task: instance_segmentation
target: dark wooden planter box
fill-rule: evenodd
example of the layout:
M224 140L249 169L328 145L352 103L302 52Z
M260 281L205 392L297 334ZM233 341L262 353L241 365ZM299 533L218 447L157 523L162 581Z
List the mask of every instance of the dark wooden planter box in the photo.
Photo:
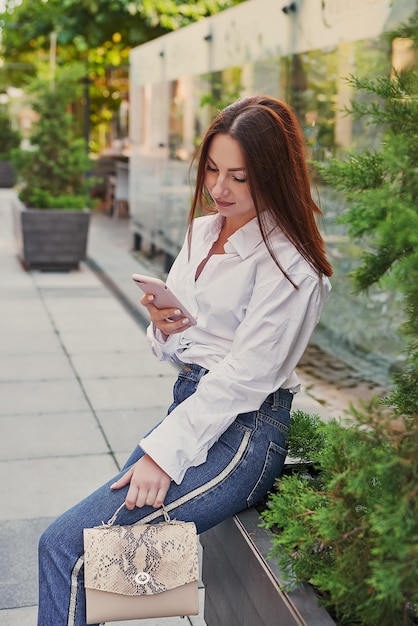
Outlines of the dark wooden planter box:
M20 201L16 200L14 210L15 230L19 256L25 269L37 269L47 271L66 271L78 268L80 262L86 258L90 213L88 209L80 211L45 209L27 209Z
M271 548L271 535L269 531L259 527L261 519L254 508L243 512L229 519L201 535L200 539L203 549L202 579L205 585L205 603L204 616L207 626L335 626L335 623L324 609L318 605L315 594L307 586L299 586L290 592L282 591L280 583L280 573L274 562L268 560L267 556Z
M14 168L12 166L9 161L4 161L0 160L0 188L11 188L15 185L16 179Z

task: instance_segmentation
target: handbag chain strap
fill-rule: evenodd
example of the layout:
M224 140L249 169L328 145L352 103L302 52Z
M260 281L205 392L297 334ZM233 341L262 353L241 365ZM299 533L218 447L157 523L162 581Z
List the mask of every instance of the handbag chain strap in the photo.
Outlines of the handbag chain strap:
M121 506L117 509L113 515L108 521L107 523L106 523L102 521L102 526L109 527L113 525L116 520L117 516L121 510L125 507L125 502L123 502ZM169 515L163 503L161 507L164 516L165 522L170 522L171 520Z

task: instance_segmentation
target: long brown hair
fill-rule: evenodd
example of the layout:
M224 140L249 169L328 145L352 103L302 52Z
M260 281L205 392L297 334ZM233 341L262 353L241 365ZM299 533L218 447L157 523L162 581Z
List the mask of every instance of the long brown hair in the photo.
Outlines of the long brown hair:
M189 246L192 238L192 224L197 212L211 213L215 211L213 202L204 184L207 159L213 137L219 133L225 134L238 141L243 154L249 189L252 196L261 233L267 249L277 265L289 280L269 242L269 233L271 221L280 227L299 252L320 275L332 276L332 268L326 257L324 242L317 225L315 215L321 215L321 211L312 198L303 136L298 120L287 105L272 97L259 95L241 99L226 107L214 120L207 131L196 156L198 160L196 185L188 220Z

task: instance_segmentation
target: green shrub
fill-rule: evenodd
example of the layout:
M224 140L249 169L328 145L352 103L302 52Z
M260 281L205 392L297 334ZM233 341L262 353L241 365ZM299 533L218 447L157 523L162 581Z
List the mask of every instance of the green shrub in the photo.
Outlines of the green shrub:
M28 199L27 204L32 207L47 209L56 209L79 210L86 208L88 206L86 198L81 195L62 194L57 196L55 196L46 190L33 187L28 194ZM26 196L26 189L20 193L21 198L24 200Z
M288 455L294 459L302 463L310 463L314 455L318 454L325 444L325 437L321 427L322 422L320 416L309 414L300 410L295 410L292 415L291 426L287 440L288 450Z
M262 515L266 527L274 530L271 556L276 559L291 586L295 582L308 582L319 590L325 603L341 625L388 626L413 624L418 615L418 512L417 508L418 476L418 420L402 417L394 418L392 412L376 401L365 411L357 414L358 423L348 428L334 421L317 424L317 440L322 442L316 451L310 449L310 458L318 473L310 478L303 469L280 479L277 493L272 494Z
M70 208L87 207L89 199L87 179L86 175L91 166L86 143L70 111L70 105L76 94L81 88L80 78L82 74L81 69L71 67L61 69L52 91L49 81L37 79L30 87L33 99L32 106L39 119L30 138L31 150L14 150L13 155L13 163L18 174L22 187L19 195L23 202L29 206L40 208L51 208L50 198L54 198L52 205L58 208L56 200L65 196L79 199L73 200Z

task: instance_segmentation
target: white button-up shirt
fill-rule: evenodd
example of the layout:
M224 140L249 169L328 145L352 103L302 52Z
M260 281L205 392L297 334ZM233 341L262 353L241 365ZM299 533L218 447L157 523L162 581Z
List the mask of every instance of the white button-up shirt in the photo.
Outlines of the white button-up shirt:
M219 236L223 218L219 214L197 218L194 223L190 262L188 258L188 247L185 243L168 276L167 284L185 306L197 319L197 325L163 340L161 333L150 325L147 335L154 354L161 360L172 360L182 363L195 363L209 370L199 383L195 393L175 408L156 429L140 442L142 449L179 484L188 468L204 463L209 449L239 414L258 409L269 394L281 387L296 393L301 387L295 369L306 348L312 333L318 321L331 287L328 278L319 276L277 227L271 236L271 244L283 268L299 288L295 288L273 261L263 241L256 217L235 232L224 246L225 254L211 255L199 277L195 281L196 270Z

